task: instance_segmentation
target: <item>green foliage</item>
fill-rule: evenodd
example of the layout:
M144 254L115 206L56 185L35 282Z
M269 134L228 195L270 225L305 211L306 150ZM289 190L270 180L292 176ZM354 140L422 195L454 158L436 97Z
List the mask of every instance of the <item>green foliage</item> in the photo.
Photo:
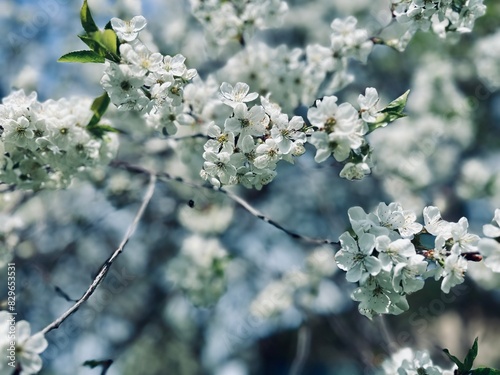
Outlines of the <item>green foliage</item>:
M95 113L87 125L86 129L94 136L101 139L105 133L109 132L113 132L117 133L121 131L111 126L107 125L99 124L99 122L106 111L110 103L110 99L106 91L104 94L94 100L91 106L91 110Z
M105 63L105 58L91 50L83 50L81 51L77 51L71 52L62 56L58 60L58 62L85 63Z
M390 123L398 119L407 116L404 112L410 90L408 90L402 95L390 103L383 109L380 112L381 114L374 123L369 123L369 129L368 134L376 129L387 126Z
M107 360L90 360L86 361L81 365L88 367L92 369L101 366L102 368L101 375L105 375L112 364L114 360L109 359Z
M58 61L63 62L81 62L86 63L90 62L97 63L103 63L107 59L117 63L120 63L119 48L119 42L116 33L112 30L110 22L107 23L104 30L100 30L95 23L88 5L87 0L84 0L80 13L81 23L84 30L85 34L77 36L92 50L88 51L79 51L69 53L61 57Z
M92 110L94 114L87 126L92 126L97 125L103 115L107 109L109 105L110 101L110 99L106 91L102 95L94 100L91 106L91 110Z
M500 375L500 370L496 370L494 369L481 367L473 370L469 373L472 375Z
M84 0L84 2L81 9L80 14L81 23L83 28L87 34L90 34L99 30L93 19L92 15L88 6L88 4L87 0Z
M474 360L476 359L478 351L478 338L476 338L471 348L468 352L465 358L463 363L456 357L450 354L449 349L443 349L443 351L449 358L452 361L457 365L456 375L500 375L500 370L496 370L491 368L482 367L472 370Z

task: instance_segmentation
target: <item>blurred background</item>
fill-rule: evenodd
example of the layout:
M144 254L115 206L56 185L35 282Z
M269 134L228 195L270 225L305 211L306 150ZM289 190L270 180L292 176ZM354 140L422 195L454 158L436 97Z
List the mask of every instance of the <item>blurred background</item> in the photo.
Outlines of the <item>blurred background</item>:
M110 359L115 361L106 374L162 374L273 375L288 374L296 357L298 337L310 342L303 375L373 374L395 348L409 347L430 350L436 363L451 367L440 351L445 347L461 359L476 337L480 337L477 364L500 368L500 277L479 264L470 264L466 282L443 295L437 282L427 281L425 289L409 297L410 310L400 315L369 320L358 313L357 304L348 297L354 288L340 271L320 281L308 309L297 306L299 301L285 301L279 292L267 294L262 303L277 313L269 317L252 314L251 305L266 286L305 269L306 259L318 247L293 238L253 216L221 194L172 182L160 182L135 235L93 297L58 329L47 334L49 347L43 354L43 375L98 374L100 370L81 366L84 361ZM500 142L500 3L489 0L487 14L477 21L473 32L449 42L431 33L418 32L404 53L376 45L366 65L354 61L348 66L356 81L337 93L341 101L353 101L368 87L377 87L384 105L410 88L408 117L370 135L377 167L372 175L361 181L346 181L337 176L342 166L332 160L316 165L312 148L293 165L280 164L276 179L260 191L242 188L234 191L282 226L307 236L336 240L348 227L347 208L360 205L368 212L380 202L396 201L419 214L425 205L438 205L445 220L456 221L466 215L473 233L482 234L482 225L490 222L500 202L499 146ZM18 318L28 320L34 332L43 328L71 306L59 290L74 300L82 296L97 270L119 244L138 207L148 183L144 177L111 167L93 172L89 179L77 179L63 191L1 192L0 246L14 248L18 288L17 300ZM79 17L80 1L67 0L27 1L0 0L0 98L17 89L37 92L40 101L76 95L95 97L101 94L102 65L56 63L61 54L85 48L76 35L81 32ZM217 72L238 50L232 49L215 54L206 47L202 26L190 13L189 2L176 0L88 1L98 25L102 26L112 17L129 18L142 13L148 21L147 32L140 36L164 54L183 53L189 68L197 68L202 78ZM384 29L390 19L390 4L383 0L299 1L288 1L289 9L282 27L258 32L254 37L269 44L303 48L311 43L329 44L330 22L336 17L357 16L359 25L375 35L389 38L399 31ZM202 164L200 140L175 141L147 136L137 131L143 124L141 117L109 110L113 125L129 133L120 140L119 159L196 180L185 165ZM229 256L221 290L217 276L199 277L188 256L190 246L222 248ZM6 225L16 218L19 225ZM305 114L303 106L295 112Z

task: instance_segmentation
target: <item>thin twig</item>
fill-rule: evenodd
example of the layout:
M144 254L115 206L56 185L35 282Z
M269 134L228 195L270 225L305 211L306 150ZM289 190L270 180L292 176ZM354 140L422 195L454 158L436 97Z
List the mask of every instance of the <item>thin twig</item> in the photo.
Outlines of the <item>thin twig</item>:
M297 350L296 355L292 364L290 372L290 375L299 375L302 371L310 351L311 333L310 329L306 325L302 325L299 330L298 334L297 345Z
M190 139L195 139L200 138L205 139L209 139L211 138L207 135L202 133L197 133L195 134L183 136L168 136L164 139L169 140L180 141Z
M143 215L147 206L151 199L154 193L156 180L156 175L150 173L150 178L148 187L142 201L141 205L121 242L119 246L113 253L104 263L99 270L92 283L80 299L70 308L58 318L44 328L41 332L45 334L57 328L70 316L77 311L80 306L90 298L109 271L112 264L121 253L135 231L137 226Z
M242 198L227 189L205 184L202 185L189 182L180 177L176 177L164 172L155 172L140 166L132 165L124 161L115 160L110 165L114 167L121 168L133 173L138 173L150 175L156 175L159 179L175 181L194 188L207 189L223 193L255 217L273 226L294 238L307 242L317 244L325 244L329 245L340 246L340 242L333 241L329 239L324 239L314 238L299 234L293 231L287 229L280 224L265 215L259 211Z
M378 320L380 330L384 339L388 350L386 351L390 354L392 354L396 352L399 348L399 347L394 339L392 334L387 326L386 321L386 317L382 314L380 314L377 320Z

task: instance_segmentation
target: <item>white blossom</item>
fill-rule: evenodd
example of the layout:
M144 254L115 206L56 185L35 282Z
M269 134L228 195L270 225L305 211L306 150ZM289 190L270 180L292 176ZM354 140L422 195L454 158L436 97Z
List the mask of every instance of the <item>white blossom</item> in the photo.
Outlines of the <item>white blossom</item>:
M134 41L137 37L140 31L146 27L147 23L146 19L142 15L136 16L131 19L132 20L127 21L114 17L111 20L111 25L119 38L126 42L130 42Z
M355 282L358 281L369 274L373 276L378 274L381 269L381 264L379 259L371 255L375 246L375 235L365 233L356 241L347 231L340 236L340 241L343 247L335 254L335 259L338 265L342 270L347 271L346 275L346 279L351 282Z
M2 352L2 359L0 362L0 374L11 374L15 369L7 364L12 361L20 369L19 374L24 375L36 374L42 369L42 360L39 355L47 348L48 344L43 333L39 332L31 336L31 331L30 324L26 321L15 322L15 316L6 311L0 311L0 348Z
M239 104L249 102L254 100L258 97L258 93L249 93L250 88L247 83L242 82L238 82L234 87L227 82L223 82L220 87L220 94L219 96L222 102L233 108L234 108Z
M467 268L467 262L464 258L457 254L452 254L447 257L445 261L443 273L444 277L442 281L441 288L444 293L449 293L451 287L460 284L464 282L464 274Z

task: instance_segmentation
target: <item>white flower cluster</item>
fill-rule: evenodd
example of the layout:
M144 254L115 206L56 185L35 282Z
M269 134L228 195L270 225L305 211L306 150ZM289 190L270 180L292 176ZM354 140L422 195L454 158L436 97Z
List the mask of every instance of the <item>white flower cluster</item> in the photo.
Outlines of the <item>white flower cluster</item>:
M227 252L216 238L208 238L197 235L193 235L185 239L179 254L174 259L169 262L167 269L167 279L177 287L184 291L192 302L196 305L207 306L215 303L226 290L227 283L225 274L226 268L229 262L229 257Z
M500 239L500 209L496 209L494 215L493 224L487 224L483 226L483 231L484 235L489 238L481 238L478 244L479 251L484 258L484 264L494 272L500 273L500 243L498 242Z
M410 348L403 348L392 355L392 357L384 361L382 365L382 371L379 372L380 375L417 375L421 374L434 375L454 375L454 369L444 370L440 367L434 364L427 351L419 351L415 352Z
M186 113L183 103L183 89L197 73L195 69L187 69L184 56L178 54L173 57L169 55L164 56L157 52L153 53L139 40L138 34L146 25L146 20L141 16L137 16L127 22L114 18L110 21L118 37L123 41L119 48L121 60L119 64L108 60L100 83L108 94L112 102L121 110L132 110L141 111L145 114L148 124L155 128L160 128L168 134L174 134L177 130L177 126L193 124L195 120Z
M477 73L483 84L492 92L498 90L500 87L500 64L497 63L500 59L500 30L495 33L478 40L473 52L474 62L476 66Z
M294 116L290 119L277 104L270 102L267 97L260 97L261 105L254 105L250 109L246 103L254 100L258 97L258 93L249 93L249 87L246 83L238 82L234 87L227 83L221 84L221 101L234 109L232 115L225 119L223 128L212 122L208 127L208 135L211 139L205 143L203 157L205 161L200 176L216 186L241 184L249 188L254 187L258 189L272 181L276 175L275 170L279 161L283 160L294 163L293 157L302 155L305 151L304 144L310 141L317 149L315 161L319 163L324 161L332 154L337 161L344 162L345 166L340 173L341 177L349 179L361 179L371 171L370 148L365 138L370 129L368 124L375 124L380 118L381 112L376 108L379 100L376 88L367 88L365 94L358 97L359 111L349 103L337 104L338 97L328 96L316 101L315 105L308 110L307 116L311 126L307 126L301 116Z
M204 27L207 41L214 46L222 46L232 41L240 43L252 36L255 30L279 26L282 22L284 16L289 8L285 1L277 0L239 0L235 1L213 0L190 0L192 9L192 13Z
M27 97L23 91L17 91L4 98L0 107L0 183L15 185L19 188L30 189L53 188L60 188L68 185L74 175L87 169L105 164L114 157L118 144L117 137L111 134L105 134L102 139L98 139L89 132L86 127L93 115L91 109L91 101L86 98L79 98L61 99L57 101L51 100L42 103L37 101L37 93L32 93Z
M392 200L397 200L408 206L423 208L426 204L423 197L430 192L429 187L449 181L461 166L460 154L473 142L476 126L472 118L473 113L467 99L457 84L457 71L451 62L433 52L422 55L422 63L414 73L411 84L412 90L407 109L413 115L398 120L397 126L390 127L390 131L376 131L370 134L370 144L373 150L373 159L376 166L373 170L374 174L383 181L384 189ZM487 164L483 162L483 168Z
M221 73L227 80L247 82L251 87L259 87L259 92L263 95L270 94L273 101L277 102L287 113L292 113L295 108L302 104L309 105L317 97L323 95L319 92L322 85L322 92L332 93L341 89L351 82L354 77L347 72L349 58L357 59L365 63L373 47L367 31L356 27L357 19L351 16L345 19L334 19L331 25L330 45L310 44L305 49L297 48L289 49L285 44L273 49L262 42L248 45L245 49L230 59Z
M39 355L47 348L48 344L42 332L31 335L31 329L29 323L26 321L15 322L15 316L6 311L0 311L0 349L2 353L0 364L0 374L10 374L14 373L24 375L36 374L42 369L42 360Z
M230 205L214 204L206 204L201 208L185 206L181 207L178 213L179 222L185 227L190 230L197 233L207 235L223 233L232 222L234 211L234 207Z
M458 223L448 222L442 219L439 209L433 206L425 207L423 211L424 226L416 222L416 214L412 211L403 210L399 204L393 203L387 205L381 202L375 211L368 214L360 207L353 207L348 211L352 232L345 232L340 236L341 250L337 252L335 259L340 269L347 271L346 278L349 282L357 282L360 286L352 293L352 298L360 303L359 312L371 318L375 314L399 314L409 308L406 296L423 288L426 278L433 277L437 280L442 278L441 288L443 292L449 293L451 287L463 282L468 260L478 260L478 236L468 233L468 222L466 218L461 218Z
M315 106L310 108L307 115L310 122L316 129L311 136L310 142L317 148L315 161L319 163L325 161L332 153L336 160L342 162L351 157L352 161L348 161L339 176L349 179L360 179L370 172L370 149L364 137L369 131L368 123L375 123L379 113L376 107L379 100L377 91L373 88L367 88L365 94L359 96L358 101L360 109L356 110L350 103L337 104L338 97L334 96L328 96L316 101Z
M252 303L250 307L250 312L255 316L264 319L270 318L279 315L294 305L306 310L314 310L319 313L328 311L332 307L322 304L320 293L330 287L326 279L334 274L336 269L333 250L326 246L316 248L306 259L304 269L298 269L287 272L278 280L272 282L263 289ZM332 294L329 288L329 295L328 300L332 301Z
M205 151L202 156L205 160L201 174L202 178L209 180L214 186L242 184L246 187L255 187L259 190L264 185L272 181L276 175L275 171L278 161L283 160L293 163L293 156L300 156L306 151L303 145L306 141L306 135L303 129L305 125L301 116L295 116L289 120L288 115L281 112L281 108L261 96L261 105L255 105L249 108L246 103L254 100L258 97L258 93L249 93L249 87L246 83L238 82L234 87L227 83L221 84L221 99L224 103L233 108L233 114L225 120L223 129L214 123L209 125L208 130L209 139L204 146Z
M433 32L443 38L452 33L462 33L471 32L476 19L484 15L487 7L483 4L483 0L392 0L393 6L393 13L398 23L404 24L408 25L408 30L401 40L400 49L404 49L411 38L419 29L427 31L432 27Z

